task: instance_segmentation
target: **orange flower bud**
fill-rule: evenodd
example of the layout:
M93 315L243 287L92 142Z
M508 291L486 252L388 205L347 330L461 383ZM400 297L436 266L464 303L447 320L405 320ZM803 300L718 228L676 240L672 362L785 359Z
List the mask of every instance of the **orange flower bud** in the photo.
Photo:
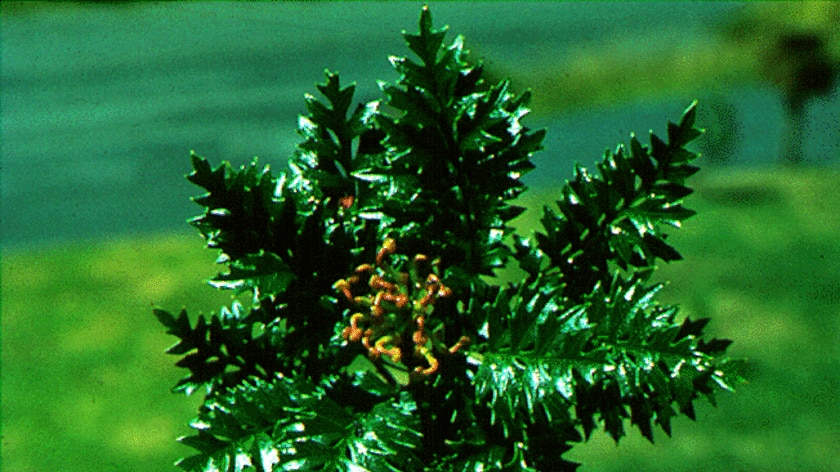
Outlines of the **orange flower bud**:
M449 353L453 354L457 353L461 349L470 345L472 340L466 336L462 336L458 342L449 349Z
M373 272L375 268L371 265L366 263L360 265L355 269L355 273L359 274L363 274Z
M386 281L385 279L378 275L374 275L370 277L369 286L375 290L385 290L392 293L398 291L398 287L394 284Z
M395 253L396 251L396 243L394 239L390 238L386 238L381 249L377 254L376 259L376 265L380 266L384 263L384 258Z
M339 279L333 286L336 290L340 290L349 301L353 301L353 297L350 289L350 285L348 281L344 279Z
M424 376L428 376L436 372L439 367L439 362L432 354L427 348L421 348L417 351L425 358L429 365L429 367L425 369L419 366L415 368L414 372Z
M338 201L340 206L345 209L349 209L353 205L355 197L352 195L346 195L348 196L341 197Z

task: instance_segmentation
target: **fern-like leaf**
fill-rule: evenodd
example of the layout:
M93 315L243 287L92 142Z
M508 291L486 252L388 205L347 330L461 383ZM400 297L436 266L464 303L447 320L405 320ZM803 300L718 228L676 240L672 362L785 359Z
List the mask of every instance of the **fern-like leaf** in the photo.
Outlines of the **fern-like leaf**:
M169 354L183 356L175 365L189 370L189 374L179 381L172 391L189 395L201 388L206 388L208 392L215 389L233 386L251 376L267 377L292 367L283 363L285 359L273 353L283 351L283 339L286 334L286 324L260 308L246 309L236 301L230 308L225 307L217 314L199 315L193 327L185 310L181 311L177 317L166 311L157 308L152 311L167 329L166 333L178 337L179 341L165 352Z
M420 62L404 57L392 57L390 61L401 76L395 84L380 83L387 105L398 113L377 115L376 123L384 131L387 154L379 174L392 176L390 191L395 202L410 202L410 205L385 203L383 210L395 220L392 227L408 245L416 244L418 252L440 254L447 266L455 266L450 281L456 288L467 286L472 277L493 274L495 270L504 266L511 254L502 239L511 229L505 224L524 210L508 203L526 189L519 178L532 169L531 155L540 149L544 131L530 131L520 121L528 112L529 94L513 95L505 81L492 86L483 82L481 66L472 66L466 60L467 53L459 36L449 47L443 44L446 29L433 30L428 8L421 14L419 35L405 34L406 41Z
M600 178L577 166L574 177L561 191L562 198L556 202L559 214L545 206L542 221L546 233L536 233L539 250L549 256L552 265L561 273L567 286L566 296L577 301L597 284L606 285L611 282L613 267L640 274L651 272L657 259L668 261L681 259L679 252L665 242L667 236L662 225L680 227L682 221L692 216L695 212L682 206L682 199L693 191L685 183L685 179L698 170L688 163L698 156L684 146L700 135L702 131L694 127L696 101L686 109L679 124L668 123L669 144L651 133L649 148L641 145L635 137L631 137L629 154L624 146L620 146L613 152L607 152L599 165Z
M200 414L190 425L199 432L179 441L200 451L197 455L180 460L179 466L188 471L238 471L253 468L258 470L351 471L367 470L372 472L421 470L422 466L413 451L420 445L419 420L413 413L416 407L408 395L404 394L394 401L388 400L378 404L369 412L352 415L329 397L325 392L306 381L278 377L271 382L255 379L241 384L227 393L205 401Z
M545 290L546 282L538 279L533 286L519 286L509 298L502 291L494 306L489 307L487 326L490 338L505 341L488 343L486 352L471 355L472 379L478 398L493 403L493 420L502 423L506 434L513 434L513 428L520 423L555 422L579 425L587 438L600 422L616 441L624 434L623 420L629 419L648 439L653 440L652 424L657 424L670 435L670 419L677 414L674 405L685 415L694 418L693 401L701 395L714 402L714 391L730 388L740 381L728 361L719 358L728 340L702 340L702 325L688 320L681 324L676 322L677 308L658 306L653 300L661 286L646 287L641 280L624 281L617 277L608 293L600 287L586 297L583 304L567 310L558 309L560 289L553 293ZM509 315L504 316L506 306L510 306Z

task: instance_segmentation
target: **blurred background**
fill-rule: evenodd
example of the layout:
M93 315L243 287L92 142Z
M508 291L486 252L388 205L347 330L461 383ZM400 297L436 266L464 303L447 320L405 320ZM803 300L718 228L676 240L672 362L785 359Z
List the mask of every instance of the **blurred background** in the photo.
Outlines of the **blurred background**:
M213 255L185 222L200 209L188 200L198 192L183 177L190 169L190 149L212 160L244 164L254 156L280 171L295 148L297 115L304 113L303 93L313 93L326 68L341 73L343 83L357 82L357 101L377 99L376 79L395 81L387 56L408 54L399 32L415 32L421 3L139 2L98 4L3 2L0 20L0 162L2 273L2 464L5 470L173 470L172 461L192 451L175 443L201 400L168 393L181 374L162 351L173 341L151 315L151 305L209 312L230 299L201 283L214 274ZM698 409L698 422L676 421L673 439L658 433L655 447L634 431L617 447L602 433L569 454L585 466L580 470L723 471L840 471L840 244L840 200L836 188L840 167L840 2L471 3L430 3L435 25L450 25L449 42L458 34L494 80L510 78L516 91L532 90L534 111L525 125L548 129L544 151L534 158L540 170L525 177L532 189L522 201L534 209L551 199L576 162L589 166L634 131L646 143L648 129L664 135L666 120L676 121L692 99L700 99L698 125L707 129L696 148L704 154L688 205L700 213L672 237L687 261L662 267L660 278L671 282L663 297L693 317L710 317L713 335L734 339L733 355L749 358L748 383L735 395L719 395L718 406ZM536 213L518 220L522 234L538 228Z

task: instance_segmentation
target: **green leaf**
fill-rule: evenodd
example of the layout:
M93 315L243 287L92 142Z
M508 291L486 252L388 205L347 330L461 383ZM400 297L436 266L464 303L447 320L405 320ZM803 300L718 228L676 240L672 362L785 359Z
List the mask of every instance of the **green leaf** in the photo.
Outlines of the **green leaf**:
M455 271L469 276L494 275L495 270L505 266L511 253L502 240L510 229L503 224L517 215L519 210L505 204L526 189L519 179L534 167L529 158L541 148L544 131L530 131L520 120L527 115L528 92L518 97L511 93L507 81L487 87L480 78L481 68L466 63L462 40L458 37L448 48L443 45L443 31L432 31L429 15L421 18L420 35L406 35L409 46L422 60L416 63L404 58L390 58L400 77L395 85L380 83L386 106L398 111L392 116L378 115L376 121L387 136L384 142L388 150L385 165L372 169L369 174L398 176L387 189L389 217L397 224L393 229L408 238L423 239L425 252L451 255L445 261L459 266ZM420 231L407 231L408 226L415 227L422 225Z
M230 272L219 275L210 282L213 287L235 290L237 294L247 291L257 290L264 293L279 293L285 291L295 276L288 264L275 254L262 251L257 254L247 255L229 263Z
M294 421L294 410L318 407L327 417L339 421L339 432L351 418L339 408L335 408L323 394L304 381L282 378L269 382L257 379L244 383L223 394L208 398L203 404L200 414L191 424L198 434L180 439L182 443L198 450L199 454L179 461L178 465L186 471L209 471L214 470L227 471L246 470L249 466L260 470L271 470L283 460L283 449L279 442L284 428ZM322 431L310 431L314 433L329 434L328 425L321 425Z
M494 304L511 306L507 320L492 320L506 315L504 308L488 310L487 328L491 339L507 339L507 343L490 342L482 354L469 357L474 368L470 375L478 400L492 404L491 422L500 422L506 435L513 435L517 424L541 421L571 423L570 412L572 408L587 438L600 420L608 433L617 440L624 435L623 421L628 418L648 439L653 440L651 424L659 424L669 435L674 403L690 418L694 415L693 402L700 394L713 401L713 390L730 388L721 357L729 343L725 340L702 341L702 324L688 320L681 325L675 322L677 310L671 307L659 307L653 299L662 286L645 287L640 280L625 282L620 279L613 280L610 294L599 288L587 296L584 305L561 311L550 303L561 292L545 292L536 289L550 282L537 279L532 286L519 286L512 296L498 297Z
M423 464L415 453L421 444L422 436L419 431L420 421L415 412L417 407L408 394L404 393L396 403L380 403L369 414L363 415L355 421L356 430L342 440L349 456L342 460L349 471L358 466L373 471L399 471L422 470Z
M410 49L421 58L426 66L433 66L436 61L436 56L442 45L446 32L446 28L439 30L433 30L432 24L431 11L424 5L419 22L419 29L420 31L418 35L404 34L404 37Z
M181 439L182 443L197 449L199 454L178 462L184 470L244 470L249 467L265 470L278 466L285 470L347 470L398 471L422 470L422 464L414 453L422 438L417 429L420 420L414 414L416 406L406 392L396 400L377 404L370 412L354 416L345 411L322 390L301 379L279 378L271 382L255 379L242 384L229 392L206 400L200 414L191 426L198 431L197 435Z
M664 142L652 132L650 149L645 147L631 134L629 156L621 145L613 152L607 152L598 167L601 176L594 176L578 165L573 179L567 182L561 191L562 198L556 202L559 214L547 208L542 221L546 233L537 233L538 248L550 258L552 265L560 271L568 286L566 293L573 300L579 300L597 284L606 285L610 283L615 266L635 274L647 273L654 267L657 259L668 261L681 259L679 252L665 242L667 235L662 226L681 227L683 221L696 213L682 205L682 199L693 192L683 182L698 169L686 163L698 156L683 147L699 135L700 131L693 127L695 110L693 103L685 112L679 125L669 124L669 144Z
M688 106L684 112L681 120L679 124L668 123L668 139L670 147L682 147L702 135L703 131L694 127L696 112L697 101L695 100ZM674 162L682 162L682 159L675 159ZM686 153L685 157L689 157Z
M177 318L163 310L155 309L154 314L168 328L167 332L181 339L167 350L168 354L183 356L175 365L189 370L189 374L179 381L173 391L190 395L200 388L205 388L209 391L216 388L233 386L250 376L268 377L288 367L283 364L291 360L275 355L284 346L283 339L287 332L285 324L274 318L272 314L258 307L248 310L235 301L230 308L224 307L219 313L208 316L200 315L192 327L186 312L182 310ZM255 331L255 326L262 327Z
M356 169L368 166L370 156L358 150L368 151L360 145L361 136L372 129L371 121L376 112L376 103L360 104L348 117L355 89L354 84L341 88L339 74L325 71L326 82L316 86L328 103L322 103L312 95L306 95L305 99L309 116L299 118L299 132L305 139L298 147L298 152L291 162L293 169L298 169L296 187L316 191L316 196L320 198L321 194L334 199L338 199L349 196L358 197L355 183L351 176Z
M226 259L230 260L265 250L279 254L286 253L295 229L293 222L295 207L293 203L278 192L279 183L272 175L268 166L259 166L257 159L235 171L225 161L213 170L204 158L193 155L194 171L187 177L191 182L206 189L207 193L192 200L205 208L204 214L191 220L191 224L201 231L207 242L208 247L221 250Z

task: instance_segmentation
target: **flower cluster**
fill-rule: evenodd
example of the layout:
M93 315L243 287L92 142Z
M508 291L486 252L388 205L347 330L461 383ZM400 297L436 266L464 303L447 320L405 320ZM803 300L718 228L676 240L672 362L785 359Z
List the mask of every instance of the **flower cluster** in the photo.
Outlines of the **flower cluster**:
M351 315L348 326L343 329L342 338L351 343L360 342L366 349L371 360L377 361L384 355L397 364L402 363L409 367L414 366L413 374L425 377L435 373L439 369L441 355L454 354L470 343L470 338L463 337L451 347L447 347L443 340L443 324L430 331L428 322L437 300L451 296L452 290L442 283L436 271L440 260L431 260L423 254L417 254L409 263L409 272L400 272L390 262L396 251L396 242L388 237L376 255L375 265L363 264L357 267L352 276L338 281L334 285L354 307L359 307L363 309ZM363 295L353 295L357 293L368 292ZM366 278L369 291L365 289Z

